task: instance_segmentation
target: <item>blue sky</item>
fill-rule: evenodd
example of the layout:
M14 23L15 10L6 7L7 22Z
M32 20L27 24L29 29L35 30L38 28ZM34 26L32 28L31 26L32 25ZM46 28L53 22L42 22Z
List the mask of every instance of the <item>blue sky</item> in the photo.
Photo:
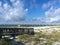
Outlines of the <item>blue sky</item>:
M55 23L60 23L60 0L0 0L0 24L36 24L45 23L49 23L53 22L53 23L57 22Z

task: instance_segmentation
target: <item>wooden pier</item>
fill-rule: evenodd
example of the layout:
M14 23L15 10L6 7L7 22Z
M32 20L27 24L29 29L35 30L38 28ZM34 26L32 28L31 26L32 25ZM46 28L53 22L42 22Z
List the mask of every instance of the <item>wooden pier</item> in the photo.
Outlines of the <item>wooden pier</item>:
M5 26L4 24L2 28L2 26L0 26L0 38L2 38L2 36L9 35L13 37L17 35L28 34L34 34L34 28L30 27L32 28L28 27L18 27L20 26L13 27L15 26L11 27L12 26L8 27L7 25Z

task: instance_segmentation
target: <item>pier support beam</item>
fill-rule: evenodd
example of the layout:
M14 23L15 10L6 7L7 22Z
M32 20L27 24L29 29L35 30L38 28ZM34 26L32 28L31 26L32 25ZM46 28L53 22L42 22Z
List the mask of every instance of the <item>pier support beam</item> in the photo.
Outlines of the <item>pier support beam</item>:
M2 35L0 35L0 40L2 37Z

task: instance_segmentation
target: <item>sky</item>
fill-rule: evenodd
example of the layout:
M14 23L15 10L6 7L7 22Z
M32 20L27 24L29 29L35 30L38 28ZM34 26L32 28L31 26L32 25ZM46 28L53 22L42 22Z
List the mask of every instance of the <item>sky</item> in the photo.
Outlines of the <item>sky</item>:
M47 23L60 23L60 0L0 0L0 24L34 24Z

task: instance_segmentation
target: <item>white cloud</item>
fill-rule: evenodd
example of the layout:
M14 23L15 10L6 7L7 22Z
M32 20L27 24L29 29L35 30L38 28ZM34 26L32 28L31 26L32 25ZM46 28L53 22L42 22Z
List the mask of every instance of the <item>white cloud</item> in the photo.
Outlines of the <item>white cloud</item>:
M33 22L37 24L38 22L38 24L43 23L45 22L45 18L37 17L36 17L32 19L32 23Z
M9 0L13 3L17 0Z
M53 22L60 21L60 8L57 8L53 9L55 8L50 8L49 10L45 12L46 18L47 18L47 22Z
M42 6L43 9L45 9L51 6L53 4L49 2L48 3L44 3Z
M53 1L48 1L47 3L43 3L42 5L42 9L46 9L49 8L54 5L58 3L60 3L60 2L56 0L51 0Z
M28 11L28 9L24 9L24 3L20 0L10 0L12 4L13 5L8 4L7 2L5 3L1 2L0 0L0 20L9 21L15 21L16 20L17 21L24 17ZM3 5L1 4L3 3Z
M33 20L38 21L42 20L41 19L40 17L35 17L37 18L33 18Z
M2 2L0 2L0 7L2 4Z

